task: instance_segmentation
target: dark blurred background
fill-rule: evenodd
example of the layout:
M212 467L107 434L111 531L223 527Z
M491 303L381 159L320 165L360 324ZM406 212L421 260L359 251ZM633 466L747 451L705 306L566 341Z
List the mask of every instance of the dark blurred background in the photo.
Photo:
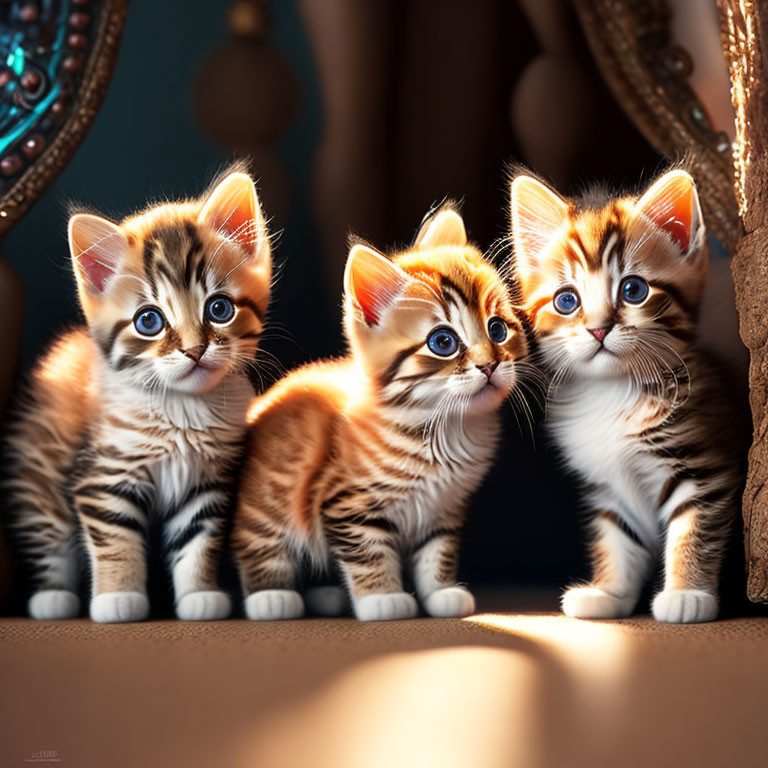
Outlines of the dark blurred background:
M633 185L657 169L660 160L623 115L591 63L577 23L563 3L442 0L403 1L307 0L296 2L211 3L204 0L155 0L131 4L117 67L105 103L81 148L50 190L4 242L4 252L23 278L27 299L23 354L27 365L55 333L78 318L66 244L67 204L73 201L119 218L152 200L199 195L219 169L237 155L250 155L273 230L281 232L274 254L281 269L270 316L273 330L264 345L287 370L308 359L337 354L343 349L340 328L341 273L348 230L384 248L407 244L426 210L446 196L461 200L471 238L488 250L507 232L505 169L510 162L524 162L569 193L593 181ZM585 574L577 492L564 476L541 428L528 429L522 416L509 413L503 449L495 470L472 504L463 555L463 577L475 586L560 586Z

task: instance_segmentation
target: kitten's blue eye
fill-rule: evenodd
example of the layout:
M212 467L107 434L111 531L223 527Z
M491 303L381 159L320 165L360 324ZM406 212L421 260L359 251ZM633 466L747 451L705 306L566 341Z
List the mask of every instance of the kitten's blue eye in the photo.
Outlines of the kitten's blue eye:
M221 324L225 323L232 319L235 313L235 306L231 299L222 295L218 295L209 299L206 305L205 315L207 319L214 323Z
M427 347L435 354L442 357L449 357L456 353L460 343L457 334L452 330L448 328L439 328L431 332L427 338Z
M146 307L139 310L134 317L134 326L140 335L149 336L155 336L161 332L165 326L165 319L162 313L159 309L152 307Z
M553 303L555 308L560 314L567 315L572 314L580 305L580 299L578 294L573 288L565 288L560 291L554 296Z
M492 341L498 344L502 343L506 340L508 333L507 323L502 319L498 317L493 317L488 322L488 334Z
M627 278L622 282L621 289L621 295L624 301L631 304L640 304L645 300L649 293L649 288L648 284L643 278L632 276Z

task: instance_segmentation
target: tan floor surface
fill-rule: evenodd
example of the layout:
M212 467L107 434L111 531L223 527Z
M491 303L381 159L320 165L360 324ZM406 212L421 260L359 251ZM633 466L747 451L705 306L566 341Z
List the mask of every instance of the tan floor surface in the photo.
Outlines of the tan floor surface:
M239 768L309 766L342 768L417 767L506 768L630 766L768 766L768 618L735 619L699 626L664 626L645 618L611 622L582 622L551 614L482 614L467 620L430 620L369 624L340 619L255 624L238 620L201 625L167 621L103 626L82 620L43 624L24 619L0 619L0 765L75 768L229 767Z

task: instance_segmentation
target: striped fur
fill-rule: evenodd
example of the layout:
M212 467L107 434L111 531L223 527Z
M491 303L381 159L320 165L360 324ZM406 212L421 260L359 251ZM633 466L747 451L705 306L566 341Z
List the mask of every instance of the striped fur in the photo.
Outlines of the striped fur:
M360 244L351 249L345 277L345 328L351 352L343 359L307 365L288 375L254 403L248 414L249 438L233 533L233 544L243 584L246 614L253 619L291 618L303 614L303 601L298 592L299 566L305 558L320 572L331 564L341 572L358 620L408 618L417 612L416 600L403 590L402 567L409 566L418 596L429 615L465 615L474 609L472 594L456 583L459 543L466 502L492 464L498 435L497 409L516 383L518 359L527 353L526 341L501 277L467 241L462 220L448 207L424 223L413 249L389 259ZM425 341L435 328L453 328L461 340L455 355L445 359L430 351ZM501 317L509 333L502 344L489 339L488 320Z
M229 611L229 598L217 588L219 553L233 473L241 452L247 406L254 394L245 369L253 362L271 288L269 243L252 180L240 171L228 174L210 194L199 200L158 205L117 224L83 213L70 220L70 248L87 327L76 328L59 339L33 370L8 435L10 527L28 571L31 593L29 612L35 618L66 618L79 612L78 549L86 551L91 575L90 617L100 622L144 619L150 610L146 594L146 533L152 518L162 524L165 552L175 591L177 616L189 619L223 618ZM225 323L214 322L206 307L211 296L228 296L234 303L234 316ZM152 307L165 317L165 327L153 337L140 333L135 319Z
M665 622L707 621L716 617L718 580L728 533L735 518L741 481L740 443L734 430L734 394L728 390L722 374L693 343L708 261L704 230L693 180L682 171L669 171L640 198L630 197L597 202L566 201L534 179L520 175L512 183L512 220L517 276L544 364L553 375L548 415L551 431L568 465L583 481L591 514L593 577L590 584L566 590L562 607L568 615L586 618L607 618L631 614L658 557L664 561L664 584L653 603L654 617ZM634 304L622 293L628 277L640 276L649 286L647 298ZM579 307L569 314L557 310L559 292L576 291Z

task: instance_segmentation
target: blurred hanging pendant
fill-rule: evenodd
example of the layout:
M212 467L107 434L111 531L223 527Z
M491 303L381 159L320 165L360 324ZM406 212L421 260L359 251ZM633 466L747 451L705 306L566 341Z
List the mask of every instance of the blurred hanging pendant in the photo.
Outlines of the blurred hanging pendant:
M289 181L287 173L274 153L274 147L290 126L297 112L298 98L298 84L291 65L267 39L270 22L269 11L265 0L235 0L228 11L228 24L233 37L205 59L196 77L193 96L195 114L203 130L211 139L237 156L249 158L266 208L282 221L287 213L289 205Z

